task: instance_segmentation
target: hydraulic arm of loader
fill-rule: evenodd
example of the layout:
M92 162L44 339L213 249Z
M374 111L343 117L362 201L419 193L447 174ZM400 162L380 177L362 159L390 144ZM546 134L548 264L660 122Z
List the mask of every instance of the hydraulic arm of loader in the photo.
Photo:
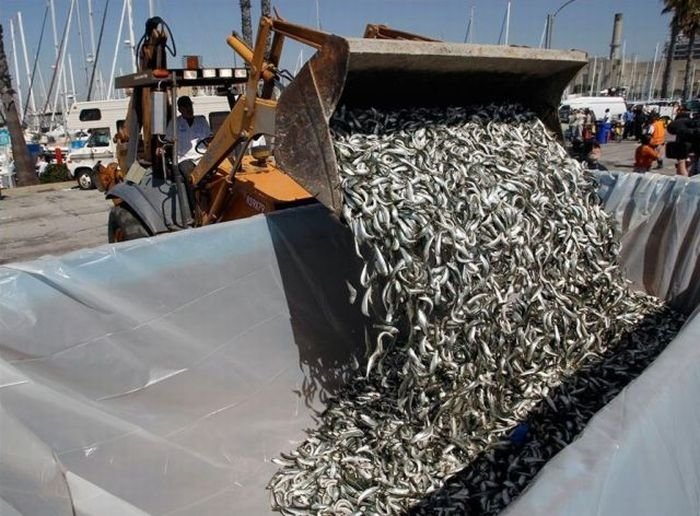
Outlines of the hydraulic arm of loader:
M327 34L280 20L262 17L253 50L234 35L226 39L228 43L251 68L245 94L240 98L210 143L206 152L190 175L190 180L195 187L225 159L230 155L234 148L238 149L235 162L226 179L227 183L232 183L244 152L253 138L260 134L274 136L277 102L272 99L284 38L289 37L319 49L325 44ZM202 218L201 224L204 225L218 221L232 189L224 188L218 190L209 210ZM265 49L267 38L270 32L274 32L269 57L265 60ZM262 89L258 95L258 87L262 80Z
M143 129L143 154L152 162L154 152L150 112L151 108L150 90L142 87L136 87L130 97L125 124L115 138L117 144L117 158L119 166L124 174L128 171L129 165L135 161L138 148L138 139L139 128ZM155 17L147 19L143 37L139 43L138 54L138 71L153 71L167 76L166 47L168 38L161 18Z

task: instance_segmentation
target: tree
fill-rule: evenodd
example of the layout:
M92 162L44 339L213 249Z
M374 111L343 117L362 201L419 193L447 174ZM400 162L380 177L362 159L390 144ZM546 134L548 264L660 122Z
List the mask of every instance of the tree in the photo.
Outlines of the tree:
M252 22L251 7L251 0L240 0L240 5L242 21L242 38L252 49L253 45ZM271 16L271 0L261 0L261 12L263 16ZM269 34L266 45L266 51L269 51L271 42Z
M269 0L261 0L261 11L263 16L268 16L268 18L271 14L271 1Z
M271 0L261 0L261 11L263 16L271 17ZM271 36L272 35L268 34L266 45L266 55L268 55L271 47Z
M678 3L677 0L664 0L664 7L662 10L662 14L674 13L670 24L670 41L667 50L665 66L663 76L660 96L663 98L673 96L674 92L668 92L668 89L670 80L673 56L674 54L678 35L680 31L679 22L674 10L675 4Z
M683 100L687 100L690 95L692 75L692 52L696 36L700 27L700 0L663 0L665 6L662 13L673 12L672 24L675 23L679 31L675 34L682 33L688 40L688 52L685 71L682 96ZM666 73L670 74L670 60L673 56L670 47L667 58L667 70L664 76L664 80L666 80ZM672 31L672 40L671 44L675 45L675 39Z
M696 35L700 27L700 0L684 0L684 9L677 12L681 13L679 20L680 29L688 39L688 53L686 61L686 65L683 90L682 96L683 100L688 100L691 93L691 85L692 75L691 70L693 50Z
M11 141L11 145L17 178L18 185L22 186L36 184L39 182L32 163L19 120L18 112L15 100L15 92L12 88L7 57L5 53L3 39L3 28L0 24L0 100L5 116Z
M242 24L241 23L242 37L243 41L251 47L253 43L252 36L251 0L240 0L240 4Z

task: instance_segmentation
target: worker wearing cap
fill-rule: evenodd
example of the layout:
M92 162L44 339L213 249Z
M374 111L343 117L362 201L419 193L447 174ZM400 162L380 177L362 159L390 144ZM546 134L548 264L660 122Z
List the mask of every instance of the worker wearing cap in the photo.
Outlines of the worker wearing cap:
M211 135L211 130L205 117L200 115L195 116L193 110L193 104L190 96L180 96L177 101L177 105L180 116L176 118L177 136L178 140L177 145L178 163L187 159L198 159L202 156L195 149L199 141ZM173 139L173 121L171 120L168 124L166 132L169 138Z
M666 133L665 123L659 116L657 112L653 111L650 117L650 124L646 133L650 135L650 144L659 155L657 159L657 169L661 169L663 166L663 161L661 157L661 152L665 143Z

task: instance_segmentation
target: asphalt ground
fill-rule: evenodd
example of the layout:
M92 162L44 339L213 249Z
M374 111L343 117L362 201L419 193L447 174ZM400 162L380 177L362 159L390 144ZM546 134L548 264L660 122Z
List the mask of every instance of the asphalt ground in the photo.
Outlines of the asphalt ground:
M105 200L103 194L96 190L83 191L77 188L74 181L67 182L16 188L2 190L3 197L0 201L0 263L5 263L30 260L45 255L59 255L79 249L93 247L107 243L107 225L108 213L112 203Z
M635 141L630 139L619 142L610 142L601 146L601 157L600 162L608 168L608 170L632 171L634 167L634 157L635 151L639 144ZM653 169L650 173L661 173L667 175L676 175L675 165L676 161L669 159L663 159L663 165L662 169Z

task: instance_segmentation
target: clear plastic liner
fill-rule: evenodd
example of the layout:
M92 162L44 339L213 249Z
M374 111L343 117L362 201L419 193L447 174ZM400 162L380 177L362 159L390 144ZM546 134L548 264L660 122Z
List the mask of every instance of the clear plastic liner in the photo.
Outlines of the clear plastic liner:
M666 300L676 309L689 315L700 302L700 230L700 181L689 179L684 177L620 172L598 172L599 192L604 208L618 223L621 234L621 259L626 275L639 289Z
M657 360L590 421L581 436L547 463L530 486L504 513L508 516L533 515L569 516L626 515L644 516L700 514L700 444L697 438L697 430L700 425L700 411L697 407L697 397L700 390L700 375L698 371L700 360L700 318L696 313Z
M313 415L347 378L353 356L360 358L364 350L363 321L358 305L349 305L347 280L354 282L360 271L350 233L320 204L164 236L0 267L0 515L269 514L267 483L276 467L270 460L302 441L305 427L314 426ZM511 514L698 514L700 452L693 430L700 424L700 412L693 409L695 393L700 392L699 358L700 320L695 317L648 371L595 417L581 438L548 463L530 490L510 507ZM698 183L658 176L610 173L599 175L605 208L622 221L623 263L636 284L689 312L698 302Z
M0 267L0 514L54 515L75 514L269 514L267 483L276 468L270 459L300 443L315 411L324 408L321 399L344 382L354 353L361 357L363 341L361 314L348 304L345 280L359 275L350 234L320 205L165 236Z

